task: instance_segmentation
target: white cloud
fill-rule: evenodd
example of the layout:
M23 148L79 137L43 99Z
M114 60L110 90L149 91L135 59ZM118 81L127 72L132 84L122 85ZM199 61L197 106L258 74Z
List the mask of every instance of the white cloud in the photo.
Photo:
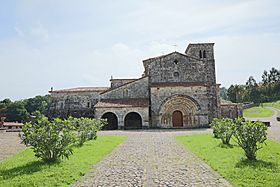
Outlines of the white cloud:
M251 74L257 79L264 69L269 69L274 66L279 68L278 55L280 40L279 34L280 26L280 13L278 9L280 1L264 1L260 0L250 1L199 1L194 0L154 1L147 0L139 1L120 0L111 2L87 1L80 2L72 1L21 1L11 15L11 23L16 20L12 25L16 35L0 39L0 60L1 68L6 70L1 74L6 79L0 79L1 89L0 98L10 97L16 99L29 97L39 94L46 94L50 87L58 88L82 86L108 86L111 74L115 77L140 77L143 71L142 60L171 52L175 50L174 44L178 44L177 51L184 53L185 48L189 42L215 42L217 77L218 82L226 86L232 83L243 83ZM8 28L4 24L2 28Z
M35 27L31 28L30 32L31 36L32 36L44 42L50 41L49 40L49 33L47 29L43 27L44 26L40 23Z

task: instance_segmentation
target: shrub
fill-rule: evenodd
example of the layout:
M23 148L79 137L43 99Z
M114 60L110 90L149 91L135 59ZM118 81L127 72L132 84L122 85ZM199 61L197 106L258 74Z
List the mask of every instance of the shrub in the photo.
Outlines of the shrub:
M233 124L233 120L229 118L227 118L219 119L215 118L210 125L213 129L213 131L214 137L219 138L221 139L223 144L227 144L228 145L233 134L233 129L234 131Z
M218 132L219 125L220 121L218 118L214 118L212 122L211 121L210 126L213 130L214 139L215 138L220 138Z
M34 152L36 157L38 157L47 162L52 162L56 161L60 158L66 157L67 159L72 153L71 144L75 142L75 135L73 131L74 127L69 119L62 120L58 118L54 119L51 123L48 118L41 115L37 115L31 122L25 123L24 127L20 136L23 143L27 146L31 146Z
M89 140L96 139L97 137L97 131L99 131L105 123L105 121L101 119L101 120L92 119L88 118L76 118L72 121L74 122L77 129L77 141L80 146L84 144L84 142L88 141Z
M239 118L234 120L235 122L235 127L234 136L236 139L239 146L244 150L246 157L250 160L255 160L256 158L256 152L260 149L261 149L263 144L267 138L267 126L263 123L259 121L254 122L250 121L243 121L243 120Z

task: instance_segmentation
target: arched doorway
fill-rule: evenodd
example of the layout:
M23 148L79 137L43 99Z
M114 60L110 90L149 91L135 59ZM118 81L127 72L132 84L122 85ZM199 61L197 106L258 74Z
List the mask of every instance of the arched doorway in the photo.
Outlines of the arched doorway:
M103 119L107 119L107 122L108 124L102 127L102 130L114 130L118 129L118 121L117 117L114 113L110 112L108 112L102 115L104 116L100 117Z
M129 113L125 116L124 125L124 129L141 129L142 127L142 119L140 115L137 113L135 112L131 112Z
M172 115L172 119L173 127L183 127L183 115L181 111L177 110L175 111L174 111Z

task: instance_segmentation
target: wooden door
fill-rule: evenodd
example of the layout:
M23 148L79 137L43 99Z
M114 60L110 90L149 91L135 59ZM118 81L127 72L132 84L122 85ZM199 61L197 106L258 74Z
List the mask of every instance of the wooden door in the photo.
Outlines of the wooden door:
M174 111L172 117L172 119L173 127L183 127L183 116L181 111Z

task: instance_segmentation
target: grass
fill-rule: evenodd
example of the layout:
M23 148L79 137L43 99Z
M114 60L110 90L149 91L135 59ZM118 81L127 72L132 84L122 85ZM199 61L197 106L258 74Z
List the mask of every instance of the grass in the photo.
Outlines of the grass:
M267 103L263 103L263 106L267 106L276 108L280 110L280 99L279 101Z
M243 112L244 117L253 117L251 118L258 117L269 117L273 116L274 112L274 111L268 108L264 107L253 107L251 108L245 109Z
M74 154L69 157L69 160L63 158L60 163L48 164L42 162L42 161L35 157L33 151L29 148L1 162L0 163L0 186L59 186L67 186L73 183L82 176L89 171L92 166L109 154L112 150L126 139L126 137L108 136L100 136L94 141L90 141L85 143L82 147L74 149Z
M209 134L202 134L204 135L181 136L176 138L178 142L182 143L190 150L206 162L215 170L228 180L232 185L237 186L280 186L280 144L270 140L266 141L267 145L265 146L257 152L257 161L251 161L247 160L244 154L242 149L233 142L231 142L231 146L224 146L221 144L221 140L213 138L213 136Z

